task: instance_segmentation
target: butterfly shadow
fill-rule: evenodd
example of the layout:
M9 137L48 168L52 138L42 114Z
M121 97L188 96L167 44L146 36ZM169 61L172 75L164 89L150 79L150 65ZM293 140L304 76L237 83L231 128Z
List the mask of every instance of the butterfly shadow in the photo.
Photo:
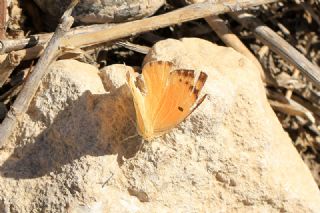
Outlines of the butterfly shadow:
M98 95L86 92L76 100L69 103L67 107L58 114L48 128L43 131L35 138L34 142L20 147L16 147L12 155L4 162L0 168L0 174L5 177L20 179L24 179L35 178L50 174L51 172L58 173L63 172L63 165L71 164L83 157L88 155L92 156L117 155L118 164L121 166L123 158L130 158L134 157L141 147L142 141L140 137L129 138L137 132L132 120L135 116L134 108L131 97L126 86L122 86L111 93ZM28 111L30 118L37 122L40 115L36 112ZM17 143L22 142L24 138L18 138ZM123 139L131 138L127 140Z

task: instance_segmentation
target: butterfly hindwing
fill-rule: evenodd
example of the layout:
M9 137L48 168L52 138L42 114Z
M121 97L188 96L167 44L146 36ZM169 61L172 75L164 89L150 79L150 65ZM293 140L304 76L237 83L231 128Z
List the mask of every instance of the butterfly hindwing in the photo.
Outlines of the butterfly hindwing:
M136 78L133 71L129 70L127 74L127 82L133 97L134 106L136 113L136 121L138 125L138 130L139 134L141 134L146 131L145 129L145 125L149 121L145 119L146 117L145 103L145 99L139 88L135 85Z

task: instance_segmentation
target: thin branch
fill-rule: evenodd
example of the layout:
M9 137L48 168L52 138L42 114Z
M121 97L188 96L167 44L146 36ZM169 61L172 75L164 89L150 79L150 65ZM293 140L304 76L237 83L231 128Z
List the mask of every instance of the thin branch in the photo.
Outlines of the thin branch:
M318 106L311 102L307 99L303 97L299 94L297 94L293 93L291 97L291 99L295 101L297 103L298 103L310 111L313 112L313 113L318 120L320 120L320 110Z
M290 99L292 95L293 91L293 88L291 88L287 90L285 96L287 99ZM297 78L298 77L300 72L299 71L298 69L294 69L293 73L291 77L293 78Z
M269 100L268 101L272 107L275 111L279 111L289 115L300 116L304 118L309 120L311 123L315 123L315 119L311 112L300 105L295 105L293 102L289 104L282 103L277 101Z
M115 43L120 46L136 52L143 54L147 54L151 48L150 47L134 44L130 42L124 41L126 42L124 42L119 41L119 42Z
M244 26L252 31L257 38L271 49L293 65L294 66L301 71L301 73L305 75L316 87L320 89L320 68L309 61L306 57L293 47L270 28L262 24L257 18L250 14L242 12L237 12L235 13L231 13L230 15Z
M261 78L264 81L266 81L266 77L263 69L260 63L247 47L243 44L241 40L233 33L231 31L228 27L224 22L225 21L217 16L213 15L211 16L205 18L205 19L210 26L216 33L219 37L227 46L231 47L244 55L250 59L256 66L259 69Z
M5 61L4 62L0 64L0 89L7 80L11 74L12 72L15 68L17 66L20 64L21 58L19 55L14 52L12 52L8 54Z
M277 1L275 0L233 0L228 2L228 4L224 3L215 3L212 1L208 1L201 3L193 4L177 10L161 15L116 25L100 31L92 33L90 37L86 35L81 34L73 36L67 36L63 39L62 43L67 46L70 45L74 46L79 47L86 45L90 45L98 43L101 43L121 38L134 35L138 33L154 30L160 28L205 17L214 14L219 14L223 13L230 12L235 9L241 9Z
M320 26L320 18L313 9L311 5L307 2L303 1L305 2L302 2L300 3L305 10L310 14L315 22Z
M1 54L20 50L37 46L38 47L42 47L46 45L47 43L51 38L53 34L54 33L41 33L43 34L38 34L32 35L27 38L17 39L8 39L0 40L0 52ZM97 24L96 25L84 26L77 27L72 29L66 33L66 35L73 36L80 34L89 34L112 26L113 25Z
M69 7L63 15L61 19L61 24L59 24L54 34L48 44L43 54L40 58L33 71L30 75L25 84L22 90L18 96L0 127L0 147L3 147L10 136L12 132L15 127L18 120L27 110L31 101L39 86L42 79L48 72L48 67L55 57L60 43L61 39L71 27L74 20L72 16L71 18L71 13L76 4L80 1L78 0L73 0Z
M80 48L110 41L153 30L184 22L206 17L215 14L220 14L230 12L235 8L240 9L238 8L245 9L251 7L278 1L279 0L231 0L227 3L215 3L212 1L201 3L193 4L177 10L164 14L143 19L120 24L113 25L107 24L87 26L67 33L67 36L62 39L61 45ZM43 38L36 36L24 40L16 41L9 40L0 42L0 51L2 53L23 48L29 47L36 44L42 45L50 38L50 34L46 34ZM41 48L36 49L30 48L28 51L34 54L26 54L26 50L19 51L17 52L23 56L23 60L28 60L37 57ZM0 54L0 63L4 60L5 56Z
M7 0L1 0L0 3L0 39L4 39L5 38L6 28L7 11Z

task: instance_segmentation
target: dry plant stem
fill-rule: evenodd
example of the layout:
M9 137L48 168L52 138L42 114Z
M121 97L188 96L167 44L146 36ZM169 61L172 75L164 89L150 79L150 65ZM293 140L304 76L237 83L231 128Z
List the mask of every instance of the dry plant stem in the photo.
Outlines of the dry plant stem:
M1 0L0 3L0 39L4 39L5 37L6 26L6 22L7 6L7 0Z
M320 119L320 111L319 107L316 106L311 102L310 101L303 98L298 95L293 93L292 98L291 96L291 100L293 100L297 103L301 105L307 109L312 112L317 119Z
M19 55L14 52L12 52L8 54L5 61L4 62L0 64L0 89L7 80L12 72L15 68L17 66L20 64L21 58Z
M256 19L253 15L243 12L236 12L230 14L233 18L252 31L259 40L260 40L272 50L278 54L293 65L298 69L318 88L320 89L320 68L311 62L303 55L297 50L293 47L270 28L260 23L260 21Z
M138 52L142 54L147 54L151 48L150 47L134 44L130 42L117 42L116 44L120 46L136 52Z
M285 96L283 94L276 90L271 89L267 89L269 90L266 90L266 94L268 98L269 99L276 100L282 103L289 104L289 102L287 98L285 98Z
M320 136L320 131L318 129L317 125L314 124L309 122L310 121L306 120L303 118L299 116L296 117L296 118L299 125L303 127L308 129L310 132L316 136Z
M78 2L80 0L73 0L61 19L61 24L59 24L54 34L48 44L43 54L40 58L33 71L28 78L25 83L21 91L7 115L0 127L0 147L3 147L14 129L19 118L26 112L33 97L37 90L41 80L45 75L48 71L48 67L51 62L55 58L61 39L71 27L73 23L74 19L71 17L71 13L74 7Z
M210 26L216 33L219 37L227 46L231 47L241 53L247 57L256 65L260 72L261 79L266 82L266 77L264 73L264 71L260 63L256 58L251 52L242 42L236 35L232 33L222 19L217 16L213 15L211 16L205 18L205 19Z
M89 35L82 35L68 36L61 42L65 45L68 45L80 47L86 45L90 45L109 41L133 35L137 34L142 32L149 31L168 26L184 22L201 18L206 17L213 14L219 14L229 12L236 8L246 8L267 3L274 2L277 0L231 0L223 3L214 3L210 1L195 4L161 15L139 20L121 24L115 25L106 29L97 32L91 33L89 37Z
M13 87L12 88L2 95L0 97L1 102L5 103L3 104L8 104L13 97L15 96L21 91L22 85L17 85Z
M287 104L276 101L269 100L269 102L272 107L275 111L279 111L289 115L300 116L307 119L312 123L316 122L315 121L315 119L311 112L306 109L300 105L297 105L294 103Z
M36 58L40 57L41 53L42 54L45 47L43 46L36 46L34 47L17 51L14 52L22 59L22 61L35 59ZM0 53L0 64L4 62L6 59L8 55L9 54L5 54L1 55Z
M45 34L33 35L28 38L19 39L9 40L0 40L0 54L9 53L7 52L15 51L32 47L36 45L39 46L44 46L50 39L52 35L52 33L48 34Z
M292 95L293 89L288 89L286 92L285 97L288 99L290 99ZM297 78L299 74L300 73L298 69L294 69L292 76L292 78Z
M7 91L1 95L0 96L0 102L3 102L4 104L8 104L13 97L14 97L20 92L23 85L24 79L28 76L31 71L33 67L34 66L30 66L30 68L26 69L20 71L23 75L19 77L18 78L16 74L11 80L10 78L10 86L12 86L12 88L11 88Z
M27 38L19 39L8 39L0 40L0 52L1 54L24 49L33 47L37 46L38 47L44 47L50 39L52 37L53 33L44 33L42 34L38 34L32 35ZM71 36L72 36L80 34L89 34L106 28L108 26L104 25L92 25L88 26L84 26L71 29L70 31L65 34ZM111 24L109 27L112 26Z
M319 110L315 107L308 103L308 101L300 101L303 99L297 99L297 96L295 95L292 96L293 99L288 99L280 93L272 90L266 90L269 103L276 111L278 111L282 112L286 114L300 116L308 119L311 123L315 123L315 116L318 117L318 115L316 114ZM273 101L269 99L277 100Z
M310 12L310 14L317 24L320 26L320 18L313 9L311 5L308 3L304 1L305 2L301 2L301 4L305 11L306 10L309 14Z
M110 24L97 25L86 27L87 32L83 31L83 33L71 33L61 40L61 45L75 47L84 47L102 43L126 37L140 33L153 30L164 27L209 16L213 14L220 14L232 11L236 6L243 9L254 6L279 1L277 0L230 0L223 3L214 3L210 1L207 2L194 4L168 13L143 19L116 25L110 26ZM15 49L13 47L9 47L7 41L7 47L2 48L0 52L4 52ZM26 45L26 40L19 44L20 48ZM36 58L37 54L35 50L29 50ZM0 54L0 64L3 59ZM29 54L28 58L31 58ZM4 47L5 43L3 43Z

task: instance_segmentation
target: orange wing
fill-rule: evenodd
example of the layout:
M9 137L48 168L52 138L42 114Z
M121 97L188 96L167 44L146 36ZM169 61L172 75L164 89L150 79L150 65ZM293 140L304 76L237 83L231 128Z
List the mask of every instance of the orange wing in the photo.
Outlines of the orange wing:
M165 91L168 81L168 77L173 66L171 62L156 61L147 63L143 68L142 73L146 91L146 94L142 94L141 90L135 85L135 78L132 73L129 72L127 76L127 81L132 93L136 112L137 125L137 129L140 135L146 139L152 137L153 131L152 121L156 112L156 108L160 103Z
M161 101L155 117L153 121L154 134L160 134L169 130L177 125L183 121L187 116L191 114L194 109L203 101L205 96L198 100L198 96L203 87L207 77L206 73L201 72L199 78L195 81L194 71L190 70L176 70L170 73L168 86L166 87L166 91Z
M190 70L176 70L171 72L173 65L169 62L156 61L147 63L143 68L142 74L144 79L146 90L146 94L142 94L141 92L134 83L135 79L130 74L127 80L133 96L137 117L138 131L141 136L148 140L161 135L177 125L185 119L204 99L204 96L196 103L199 94L207 78L206 74L202 72L195 83L195 78L194 71Z
M169 62L159 61L153 61L155 62L150 62L146 64L143 68L142 74L145 82L145 86L147 90L145 97L145 100L147 115L150 120L154 120L155 119L155 115L157 111L157 106L159 106L160 105L166 89L168 84L168 80L170 73L170 72L173 68L173 64Z

